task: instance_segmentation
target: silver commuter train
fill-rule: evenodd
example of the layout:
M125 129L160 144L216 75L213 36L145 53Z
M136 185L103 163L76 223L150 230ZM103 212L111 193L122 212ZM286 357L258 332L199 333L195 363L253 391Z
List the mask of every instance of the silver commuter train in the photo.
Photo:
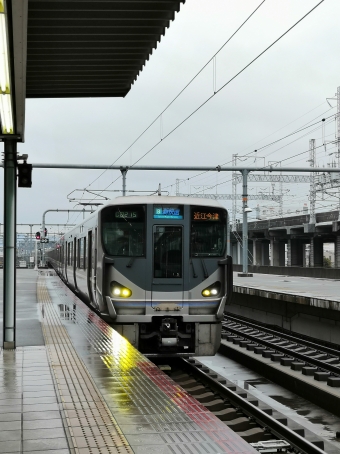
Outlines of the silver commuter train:
M145 355L171 356L214 355L220 344L221 326L225 305L232 295L232 268L231 257L226 257L226 248L228 213L218 202L199 199L164 196L133 196L116 198L64 235L56 249L46 254L49 265L53 267L64 281L83 301L97 309L107 321Z

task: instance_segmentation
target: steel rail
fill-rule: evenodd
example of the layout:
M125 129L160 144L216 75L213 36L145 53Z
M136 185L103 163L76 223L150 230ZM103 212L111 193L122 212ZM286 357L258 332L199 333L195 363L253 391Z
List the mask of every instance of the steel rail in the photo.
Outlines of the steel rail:
M295 448L306 454L326 454L323 450L318 447L287 427L283 424L273 418L269 415L240 396L236 393L214 379L191 363L185 359L180 360L185 364L185 368L191 371L210 387L230 401L230 403L236 407L238 407L248 416L254 418L259 425L269 429L278 439L283 438L291 444Z
M241 337L251 340L252 342L266 346L276 351L284 354L287 356L297 358L306 363L310 365L313 365L322 370L327 372L331 372L340 377L340 367L325 363L321 360L314 359L314 358L284 347L275 344L269 341L264 340L260 339L256 336L241 332L241 333L236 329L228 327L224 327L222 322L223 328Z
M340 353L340 350L333 349L329 347L322 345L297 337L268 328L264 326L255 324L228 314L226 317L227 319L235 321L237 323L243 324L254 329L261 330L273 335L298 343L298 342L306 346L320 350L325 353L339 357ZM226 319L223 321L227 321Z

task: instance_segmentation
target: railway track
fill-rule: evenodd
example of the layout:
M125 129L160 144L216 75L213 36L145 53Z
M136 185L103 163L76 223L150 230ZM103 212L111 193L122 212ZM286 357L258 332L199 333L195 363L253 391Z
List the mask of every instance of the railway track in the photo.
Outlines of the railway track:
M329 387L340 387L340 353L338 350L288 334L280 332L243 320L229 314L222 323L222 338L230 342L271 360L271 361L280 363L280 365L288 367L295 371L299 371L306 376L312 377L319 382L326 382Z
M324 453L324 442L314 434L308 431L294 421L289 420L286 416L274 410L231 382L210 369L195 359L177 359L169 363L169 367L159 366L177 383L216 416L260 452L291 452L305 454L319 454Z

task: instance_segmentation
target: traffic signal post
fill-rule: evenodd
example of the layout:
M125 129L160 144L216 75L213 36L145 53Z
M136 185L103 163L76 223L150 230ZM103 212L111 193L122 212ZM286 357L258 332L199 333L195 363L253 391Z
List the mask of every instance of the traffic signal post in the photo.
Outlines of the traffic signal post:
M36 235L35 248L35 265L34 270L38 271L38 240ZM39 237L40 239L40 236Z

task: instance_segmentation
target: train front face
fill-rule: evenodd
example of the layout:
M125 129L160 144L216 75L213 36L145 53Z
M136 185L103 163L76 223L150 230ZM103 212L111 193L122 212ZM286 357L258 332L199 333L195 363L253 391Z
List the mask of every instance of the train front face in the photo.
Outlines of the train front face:
M143 353L150 356L155 355L215 355L220 343L221 326L227 291L225 264L227 213L223 207L204 205L188 205L178 198L173 198L172 204L168 202L169 198L158 197L156 203L112 205L103 209L100 217L101 240L103 251L102 273L103 291L103 300L115 328ZM174 200L183 202L174 204Z

